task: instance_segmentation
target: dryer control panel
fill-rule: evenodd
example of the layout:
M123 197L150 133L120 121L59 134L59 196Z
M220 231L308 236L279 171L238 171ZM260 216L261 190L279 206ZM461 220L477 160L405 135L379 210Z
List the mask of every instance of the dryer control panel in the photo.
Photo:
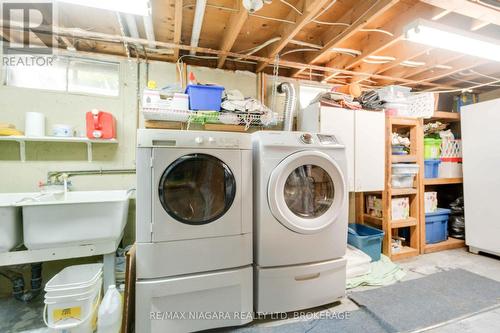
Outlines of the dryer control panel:
M335 145L340 144L334 135L330 135L318 134L318 138L321 144L326 145Z

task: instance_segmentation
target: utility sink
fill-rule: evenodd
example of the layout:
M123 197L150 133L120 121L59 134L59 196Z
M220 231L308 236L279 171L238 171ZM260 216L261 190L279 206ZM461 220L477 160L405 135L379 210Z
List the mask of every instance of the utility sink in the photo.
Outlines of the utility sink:
M0 253L9 251L22 243L22 221L21 208L16 206L16 202L27 198L34 197L38 193L0 193Z
M22 207L24 244L29 250L59 247L92 244L113 241L117 241L121 238L127 219L130 193L126 191L75 191L71 192L41 195L33 199L24 200L16 204Z

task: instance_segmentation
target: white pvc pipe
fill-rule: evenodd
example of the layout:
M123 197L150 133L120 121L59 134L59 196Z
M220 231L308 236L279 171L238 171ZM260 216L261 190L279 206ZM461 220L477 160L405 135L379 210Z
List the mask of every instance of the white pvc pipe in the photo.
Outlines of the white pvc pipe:
M193 24L191 37L191 41L190 45L194 47L197 47L199 43L199 39L203 22L205 10L206 8L207 0L196 0L196 3L194 19ZM193 55L197 52L194 51L190 51L190 54Z

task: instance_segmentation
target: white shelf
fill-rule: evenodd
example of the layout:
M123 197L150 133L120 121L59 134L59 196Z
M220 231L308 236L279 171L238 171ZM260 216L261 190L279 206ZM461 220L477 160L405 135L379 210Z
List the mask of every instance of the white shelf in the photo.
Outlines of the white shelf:
M25 163L26 159L26 153L25 142L43 142L66 143L85 143L87 146L87 156L88 162L92 162L92 144L116 144L119 142L115 139L91 139L84 137L63 137L47 136L37 137L15 136L0 136L0 141L10 141L19 143L20 147L20 160Z

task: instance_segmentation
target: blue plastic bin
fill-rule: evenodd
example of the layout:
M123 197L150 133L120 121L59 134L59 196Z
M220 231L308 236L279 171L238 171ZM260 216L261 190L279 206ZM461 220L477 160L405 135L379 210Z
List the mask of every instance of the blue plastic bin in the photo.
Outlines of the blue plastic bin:
M352 223L353 224L349 224L348 235L348 243L353 246L359 249L370 256L372 259L372 261L379 261L382 249L382 243L384 232L381 230L371 227L365 225Z
M222 97L222 93L225 87L210 85L187 85L186 92L189 96L189 106L190 110L220 111L221 107Z
M430 213L426 213L426 217L425 221L426 225L426 243L431 244L441 242L447 240L448 236L448 222L451 211L450 209L438 208L436 212Z
M425 166L424 170L425 178L437 178L438 176L439 166L441 162L439 159L426 159L424 162Z

